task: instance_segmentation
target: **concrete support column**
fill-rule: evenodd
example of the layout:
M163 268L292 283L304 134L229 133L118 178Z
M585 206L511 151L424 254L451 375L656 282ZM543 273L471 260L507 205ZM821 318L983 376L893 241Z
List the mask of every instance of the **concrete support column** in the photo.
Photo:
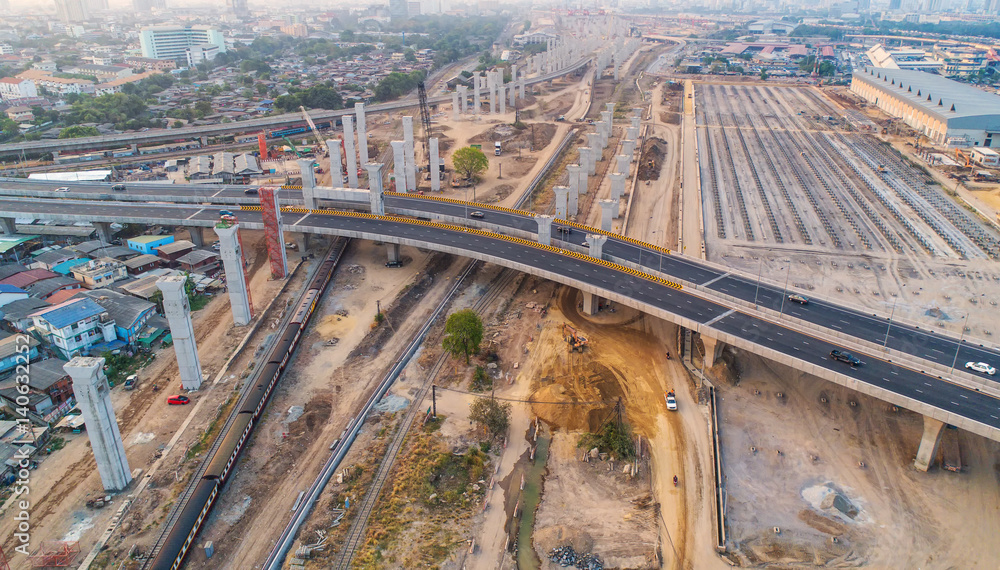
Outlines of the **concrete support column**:
M631 127L637 129L640 127L640 121L641 121L640 117L636 116L632 116L631 118L630 116L631 123Z
M308 209L315 209L315 174L313 168L313 159L299 159L296 161L300 169L302 185L302 193L304 201L304 207Z
M387 249L388 262L393 263L400 263L400 245L396 243L386 243Z
M707 368L714 366L715 361L721 356L725 346L725 344L713 338L708 337L703 334L699 334L705 348L704 365Z
M918 471L926 472L932 467L937 457L938 448L945 424L941 421L927 416L923 416L924 429L917 455L914 461L914 466Z
M582 310L585 315L594 315L597 313L600 297L591 293L581 291L583 298L583 306Z
M111 402L108 380L103 371L105 358L75 357L62 367L72 379L73 390L86 425L86 430L95 458L103 487L107 491L122 491L133 481L115 414Z
M590 148L596 151L601 148L602 142L602 136L598 131L593 133L587 133L586 138L587 136L588 145Z
M612 231L612 219L617 217L619 204L618 200L600 200L599 202L602 214L601 219L600 229L604 231Z
M568 212L568 197L571 193L569 187L563 186L556 186L553 188L555 196L555 216L560 219L566 219Z
M490 114L493 115L497 114L497 89L495 85L488 85L489 98Z
M337 139L326 141L329 155L329 167L331 175L331 187L338 188L343 185L343 169L341 153L342 151L341 141Z
M632 156L634 152L635 148L636 142L635 140L628 139L623 141L623 153L628 156Z
M478 71L473 75L474 83L474 105L473 114L477 115L480 114L481 106L481 77Z
M626 174L622 173L610 173L611 189L611 199L618 201L624 194L625 188Z
M459 96L458 92L452 92L452 121L458 121L460 112L459 101Z
M293 235L298 251L300 255L305 255L306 252L309 246L309 238L310 234L306 233L294 233Z
M580 163L583 170L590 174L594 174L596 171L596 147L579 147ZM582 189L582 193L586 193L586 189Z
M358 173L357 175L358 166L355 149L353 119L352 115L344 115L342 118L343 124L346 161L347 165L348 186L355 189L358 188Z
M60 151L56 150L52 151L51 152L53 158L53 161L57 161L60 157Z
M242 253L238 237L239 225L235 224L229 227L215 227L214 231L219 236L220 255L222 259L226 278L226 283L235 326L243 326L249 324L252 317L246 285L245 272Z
M209 142L209 140L208 136L202 136L200 140L202 146L204 147L208 146Z
M516 83L514 80L512 74L512 82L506 86L506 90L508 95L508 103L510 107L515 108L516 106Z
M416 179L415 150L413 116L404 116L402 120L403 124L405 151L405 159L406 187L411 191L416 191L417 182Z
M580 194L579 183L579 175L581 168L581 166L577 164L572 164L567 166L568 179L568 183L570 191L575 194Z
M639 127L628 127L626 131L626 138L628 139L637 140L639 135Z
M518 85L519 92L519 96L522 101L525 97L525 88L526 82L525 78L522 73L522 76Z
M535 220L538 225L538 243L545 245L551 245L551 232L552 222L554 218L550 215L541 214L536 216L535 215Z
M579 194L586 194L589 189L589 174L587 169L581 167L579 174L578 186L579 190Z
M384 195L381 171L383 164L379 163L369 163L365 165L368 174L371 214L380 216L385 214L384 203Z
M368 144L366 124L366 117L364 103L358 101L355 106L358 134L358 147L360 164L366 164L369 162L368 151Z
M203 248L205 244L204 235L204 228L197 226L190 227L186 227L189 234L190 241L198 248Z
M603 250L603 246L606 242L608 238L607 236L600 234L588 234L586 239L589 244L589 250L588 254L592 257L599 259L602 259Z
M498 95L499 103L500 108L499 111L501 115L506 114L506 88L502 83L497 86L498 91Z
M623 174L628 174L630 166L630 155L617 155L617 171Z
M461 85L458 86L459 98L460 111L463 115L468 113L468 91L467 86Z
M570 216L577 216L579 212L579 194L572 192L568 192L567 214Z
M0 226L2 226L3 232L6 235L12 235L16 234L15 218L9 218L5 217L0 219Z
M609 132L606 134L610 134L610 130L613 124L613 104L609 103L608 106L611 107L611 110L601 111L601 120L605 123L605 127Z
M98 236L102 242L110 244L112 239L111 222L91 222L97 230Z
M605 104L606 108L605 109L606 112L613 114L615 110L616 104L612 102L610 102Z
M429 139L430 167L430 172L431 190L434 192L440 192L440 169L439 146L439 140L436 136Z
M196 390L200 388L202 381L202 371L199 360L193 327L190 316L190 309L185 289L187 276L179 275L162 277L155 282L163 295L163 306L170 328L175 350L182 387L187 390Z
M390 144L393 150L394 164L395 191L401 193L407 193L407 179L405 167L405 145L404 141L391 141Z

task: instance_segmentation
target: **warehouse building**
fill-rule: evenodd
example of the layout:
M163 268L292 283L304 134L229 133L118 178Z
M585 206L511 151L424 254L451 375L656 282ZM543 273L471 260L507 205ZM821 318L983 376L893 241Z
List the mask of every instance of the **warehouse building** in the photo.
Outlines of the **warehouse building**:
M1000 147L1000 97L986 92L969 85L950 80L943 77L918 71L894 69L869 68L853 74L851 90L890 115L898 118L926 136L935 144L953 147Z

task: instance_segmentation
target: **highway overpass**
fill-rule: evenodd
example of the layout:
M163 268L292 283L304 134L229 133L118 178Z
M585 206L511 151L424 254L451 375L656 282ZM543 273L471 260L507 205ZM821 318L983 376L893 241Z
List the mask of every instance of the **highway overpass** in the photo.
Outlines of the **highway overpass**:
M655 247L628 238L609 236L601 260L590 256L580 243L597 231L559 220L555 226L572 228L566 240L553 239L551 247L530 240L536 221L522 212L473 206L487 213L483 221L465 219L467 205L452 201L389 195L386 201L399 211L414 209L462 221L463 226L402 217L297 208L286 209L283 218L285 231L343 236L419 247L487 261L559 282L670 321L700 333L710 348L715 340L738 347L980 435L1000 441L1000 391L993 382L958 371L947 372L958 346L954 339L894 322L887 352L881 352L887 324L882 318L818 300L804 306L786 304L780 317L781 288L761 286L757 309L753 305L757 282L685 256L671 255ZM218 207L168 204L112 204L87 201L15 199L0 199L0 216L75 221L135 223L209 227L218 220ZM963 344L959 352L959 367L966 360L999 361L996 349ZM848 348L866 362L857 369L829 358L832 348ZM249 229L263 229L259 211L239 211L240 224ZM656 275L662 262L663 277Z
M286 127L305 123L301 112L278 115L223 124L165 129L152 129L147 131L68 139L29 141L5 144L0 144L0 156L34 156L51 152L89 151L122 147L136 144L140 146L182 140L189 140L258 132L262 130ZM585 58L559 71L526 79L526 85L543 83L580 70L587 66L591 59ZM418 99L413 98L366 106L366 113L376 113L418 106ZM310 116L315 121L338 118L355 112L353 108L337 110L310 110ZM428 104L450 103L451 95L428 97Z

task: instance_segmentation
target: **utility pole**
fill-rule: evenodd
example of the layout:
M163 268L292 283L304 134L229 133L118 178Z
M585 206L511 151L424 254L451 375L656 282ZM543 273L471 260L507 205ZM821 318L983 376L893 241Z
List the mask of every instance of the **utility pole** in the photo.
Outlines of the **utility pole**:
M436 409L436 385L432 384L432 417L436 419L437 418Z

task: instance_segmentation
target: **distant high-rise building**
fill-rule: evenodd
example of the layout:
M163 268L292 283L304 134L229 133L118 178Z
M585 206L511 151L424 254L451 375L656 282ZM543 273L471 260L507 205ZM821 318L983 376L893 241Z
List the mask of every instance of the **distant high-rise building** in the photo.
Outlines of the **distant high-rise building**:
M405 20L408 16L408 0L389 0L389 15L391 21L398 21Z
M207 44L218 47L217 53L227 52L223 35L219 30L206 26L161 26L156 27L143 28L140 33L140 41L142 56L146 58L180 60L187 62L189 50L195 46L201 46L198 51L204 52Z
M889 10L892 11L897 11L901 9L901 0L890 0L889 3Z
M68 23L84 21L89 17L86 4L81 0L55 0L57 16L61 21Z
M88 11L88 12L92 12L102 10L109 10L108 0L85 0L85 5Z
M227 6L233 14L240 18L248 17L250 13L247 0L226 0Z
M9 0L0 0L0 12L9 12L10 9Z

